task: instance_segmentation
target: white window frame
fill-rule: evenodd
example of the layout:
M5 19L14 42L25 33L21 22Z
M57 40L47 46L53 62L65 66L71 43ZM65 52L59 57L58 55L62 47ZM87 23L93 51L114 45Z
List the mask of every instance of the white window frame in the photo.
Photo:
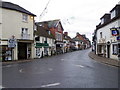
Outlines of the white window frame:
M22 28L21 34L28 34L28 28Z
M101 19L101 24L104 24L104 18Z
M116 44L114 44L112 45L113 49L113 55L117 55L118 53L118 45Z
M26 14L22 14L22 21L24 22L28 22L28 15Z
M116 11L114 9L111 13L111 18L112 20L115 16L116 18Z

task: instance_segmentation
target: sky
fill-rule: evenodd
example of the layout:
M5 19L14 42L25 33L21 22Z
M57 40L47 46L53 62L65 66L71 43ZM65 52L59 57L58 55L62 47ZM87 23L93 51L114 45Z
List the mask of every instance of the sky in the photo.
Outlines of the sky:
M11 2L19 5L31 12L38 16L35 18L36 22L42 21L46 21L51 20L60 19L62 23L63 28L65 33L67 31L69 36L73 37L72 38L76 36L76 32L79 32L81 34L85 34L91 41L92 39L92 34L96 28L96 24L97 26L100 22L100 18L106 13L109 13L112 8L114 8L117 3L118 5L119 0L50 0L49 4L48 5L46 10L45 8L45 12L40 16L47 4L49 0L3 0L6 1Z

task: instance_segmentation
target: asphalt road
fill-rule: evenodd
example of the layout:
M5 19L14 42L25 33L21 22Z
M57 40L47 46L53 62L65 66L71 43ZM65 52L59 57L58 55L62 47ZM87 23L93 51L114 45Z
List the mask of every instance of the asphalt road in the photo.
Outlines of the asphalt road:
M118 68L116 67L114 67L100 63L97 62L89 58L88 54L90 51L90 49L86 50L84 50L72 52L64 54L56 55L57 56L47 57L42 59L38 59L31 62L27 62L14 64L3 66L2 71L2 87L9 88L118 88Z

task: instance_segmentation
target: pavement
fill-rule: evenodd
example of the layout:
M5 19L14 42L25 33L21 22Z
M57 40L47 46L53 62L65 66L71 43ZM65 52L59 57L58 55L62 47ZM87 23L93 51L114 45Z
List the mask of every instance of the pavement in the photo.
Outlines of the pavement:
M97 55L93 52L90 52L89 55L90 59L91 57L92 59L102 63L114 66L119 67L120 67L120 61L108 58L102 57Z
M2 66L9 65L9 64L22 63L27 62L34 61L34 59L28 59L26 60L14 60L6 61L2 62Z

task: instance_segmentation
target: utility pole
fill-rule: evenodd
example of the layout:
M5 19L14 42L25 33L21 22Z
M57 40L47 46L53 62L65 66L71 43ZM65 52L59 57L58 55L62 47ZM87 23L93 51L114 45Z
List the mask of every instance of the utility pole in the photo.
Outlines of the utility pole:
M47 12L47 8L51 0L49 0L45 7L40 15L39 19L41 20L41 19L45 14L46 12L47 14L46 10Z

